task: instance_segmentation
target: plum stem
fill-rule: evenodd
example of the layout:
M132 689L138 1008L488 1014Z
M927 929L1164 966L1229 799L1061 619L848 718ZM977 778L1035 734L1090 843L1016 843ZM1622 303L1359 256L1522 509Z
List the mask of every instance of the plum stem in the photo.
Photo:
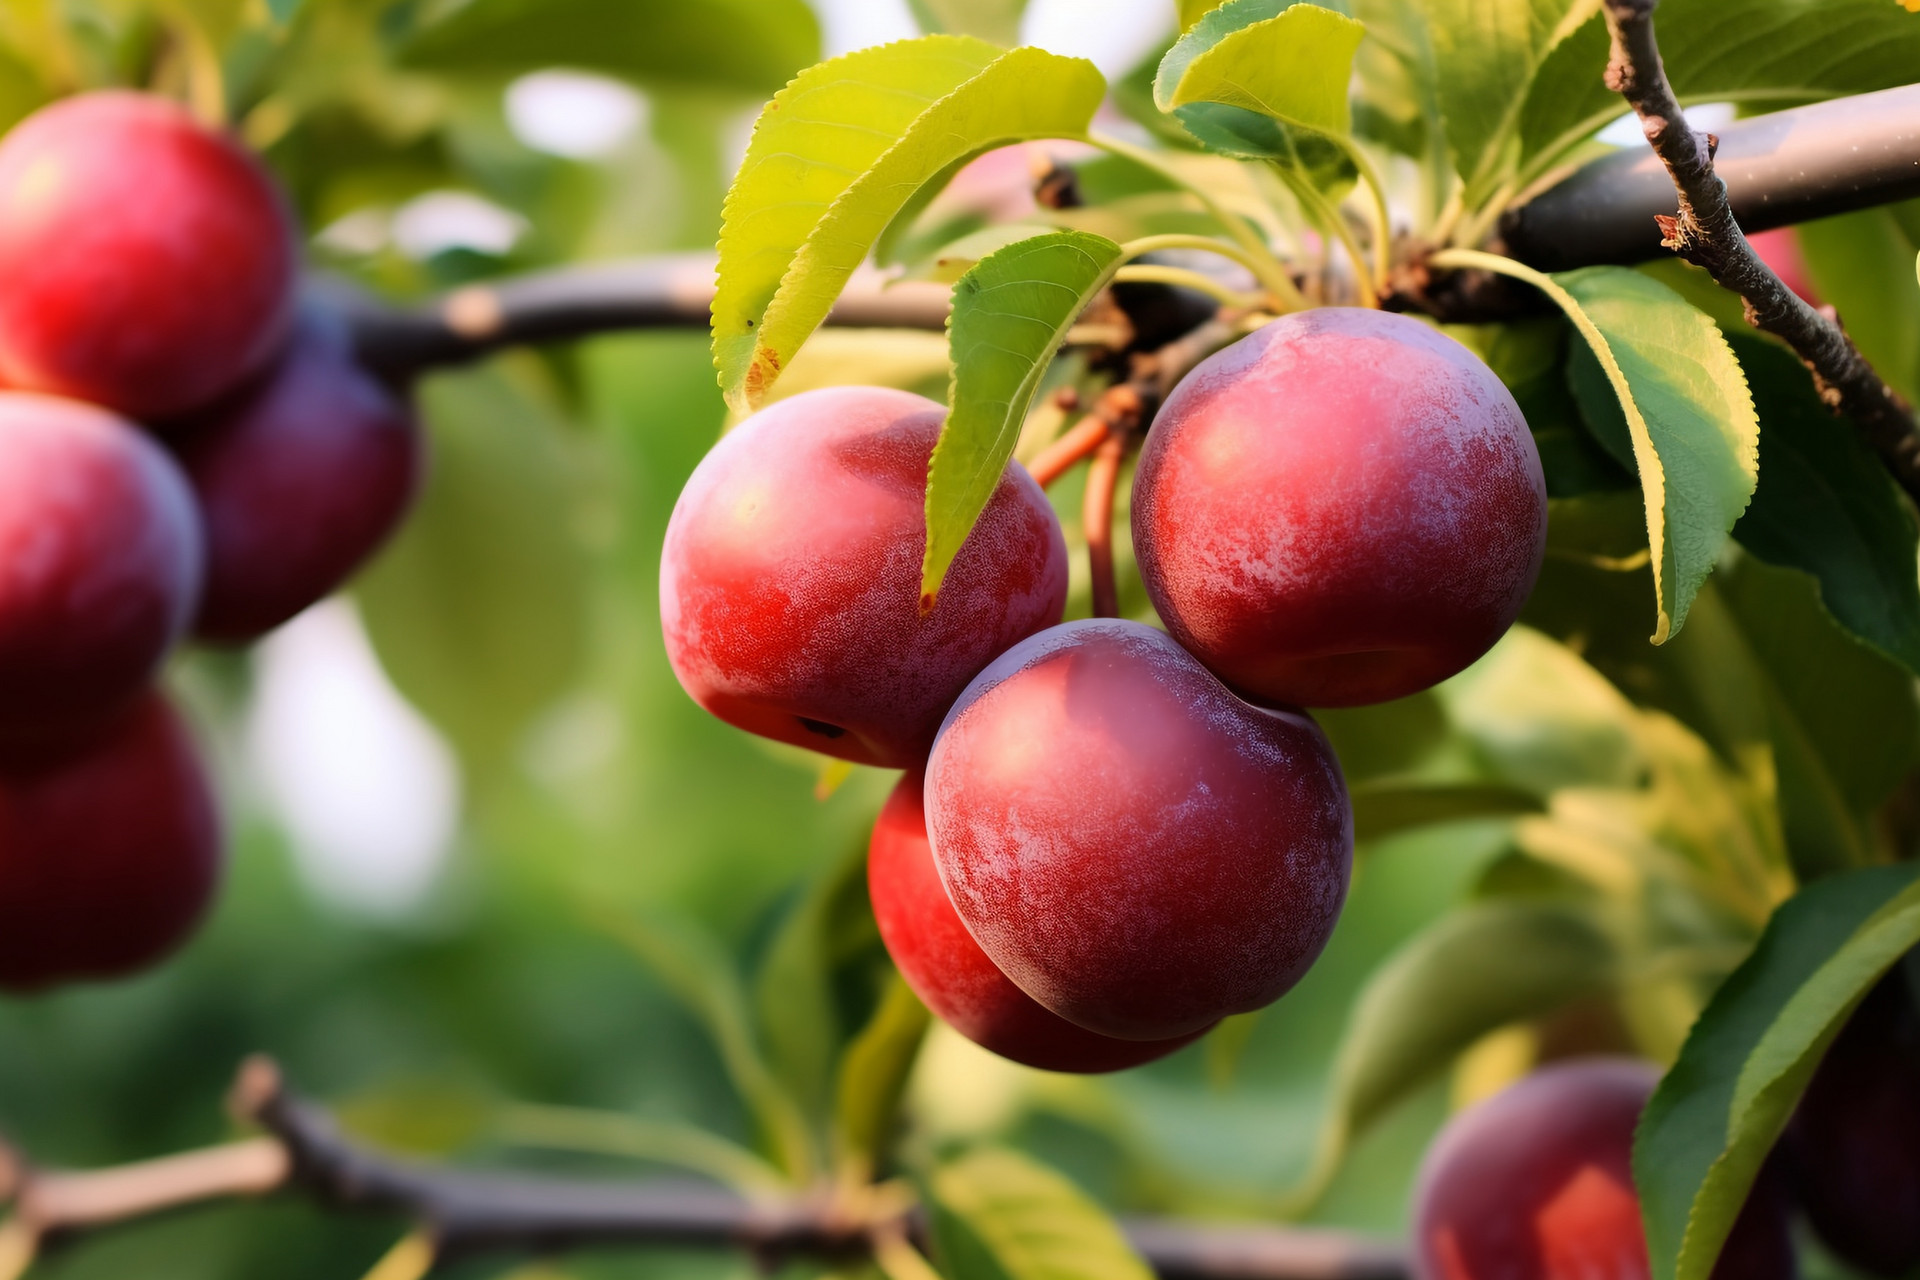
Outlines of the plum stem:
M1123 435L1109 433L1094 451L1084 494L1082 517L1091 574L1093 617L1119 617L1117 579L1113 562L1112 525L1119 476L1127 442Z
M1088 414L1043 450L1027 467L1032 478L1044 488L1049 487L1076 464L1090 456L1110 435L1109 423L1098 412Z
M1152 150L1100 134L1089 134L1086 141L1113 155L1130 160L1172 183L1194 198L1246 254L1246 263L1259 281L1279 302L1284 310L1305 310L1312 305L1300 291L1286 267L1247 221L1224 207L1209 193L1183 175Z

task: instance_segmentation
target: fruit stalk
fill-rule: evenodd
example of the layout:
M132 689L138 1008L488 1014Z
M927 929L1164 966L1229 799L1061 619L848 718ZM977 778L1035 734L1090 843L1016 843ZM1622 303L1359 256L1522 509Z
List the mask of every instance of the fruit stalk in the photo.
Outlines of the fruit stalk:
M1091 574L1093 617L1119 617L1117 580L1113 560L1112 531L1113 515L1120 471L1127 444L1126 435L1115 433L1105 437L1093 454L1084 494L1082 518Z

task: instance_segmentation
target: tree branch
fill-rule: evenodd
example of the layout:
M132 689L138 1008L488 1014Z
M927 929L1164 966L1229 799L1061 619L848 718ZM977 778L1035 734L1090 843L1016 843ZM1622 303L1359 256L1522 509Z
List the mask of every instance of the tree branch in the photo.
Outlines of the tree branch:
M285 1090L278 1068L263 1058L244 1063L231 1095L235 1114L267 1131L264 1136L152 1161L84 1172L39 1170L0 1146L0 1205L11 1193L15 1211L0 1227L0 1277L12 1280L40 1250L116 1224L220 1199L290 1192L340 1212L366 1212L408 1219L432 1245L435 1264L485 1253L551 1254L590 1244L737 1248L771 1261L795 1255L856 1259L903 1237L925 1241L924 1220L905 1200L804 1195L755 1202L706 1185L658 1181L624 1183L509 1173L456 1171L398 1160L363 1148L342 1135L327 1112ZM1407 1280L1405 1259L1398 1249L1343 1232L1258 1226L1230 1227L1137 1220L1123 1225L1139 1250L1166 1280Z
M1720 130L1713 165L1726 183L1731 210L1744 231L1751 233L1920 196L1920 83L1737 120ZM1634 147L1583 165L1557 184L1505 212L1500 223L1500 249L1508 255L1540 270L1555 272L1589 265L1638 263L1663 256L1662 235L1654 219L1674 208L1673 183L1661 158Z
M348 317L362 361L398 382L430 368L465 363L505 347L621 331L662 328L706 329L714 293L715 256L710 253L692 253L580 265L466 286L426 304L410 307L391 306L332 281L320 288ZM826 323L854 327L943 330L949 306L949 289L929 282L909 281L886 285L877 273L858 273L833 309Z
M1853 419L1902 487L1920 501L1920 433L1906 404L1871 367L1841 328L1788 289L1751 248L1735 219L1725 184L1715 172L1713 161L1717 140L1690 130L1660 60L1652 16L1658 0L1604 0L1603 9L1613 43L1606 82L1629 102L1678 193L1678 215L1660 215L1663 244L1745 299L1748 322L1788 342L1812 371L1824 402Z

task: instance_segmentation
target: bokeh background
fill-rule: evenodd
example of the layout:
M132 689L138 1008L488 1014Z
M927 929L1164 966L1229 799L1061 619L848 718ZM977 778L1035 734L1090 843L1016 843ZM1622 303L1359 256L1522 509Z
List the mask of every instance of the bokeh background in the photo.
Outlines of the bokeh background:
M169 676L217 758L232 832L229 883L209 926L175 962L135 982L0 1002L0 1131L42 1163L90 1167L230 1137L220 1100L242 1056L264 1050L365 1139L430 1159L645 1174L691 1142L690 1125L751 1144L754 1130L713 1032L732 1007L757 1026L763 1054L802 1092L826 1088L825 1055L865 1017L884 961L856 900L866 831L892 777L866 769L845 776L721 726L684 698L663 657L656 606L659 543L679 486L724 424L703 330L606 337L434 375L418 389L436 459L415 519L349 594L312 609L250 654L190 653ZM518 0L153 0L7 0L0 8L0 122L68 88L121 81L204 94L195 49L217 52L230 118L289 184L321 268L398 299L513 270L712 246L724 191L759 106L792 72L823 57L918 31L905 0ZM1357 991L1381 959L1464 897L1511 841L1510 823L1480 821L1369 843L1359 861L1351 902L1326 958L1292 996L1164 1062L1110 1079L1055 1078L1009 1065L937 1030L911 1085L909 1142L926 1148L992 1137L1031 1149L1118 1210L1262 1217L1310 1165L1333 1055ZM195 1211L102 1234L39 1263L35 1277L164 1280L359 1276L403 1229L278 1201ZM1525 762L1528 708L1613 696L1551 660L1508 655L1503 699L1471 701L1471 683L1403 705L1390 725L1333 724L1351 771L1506 744ZM1420 1089L1361 1140L1311 1220L1397 1234L1416 1160L1456 1091L1472 1088L1472 1062ZM1026 41L1094 59L1116 81L1165 46L1174 26L1166 0L1034 0L1018 23ZM945 347L936 334L857 340L826 333L785 382L880 380L939 391ZM461 1274L563 1277L747 1276L746 1257L624 1251L544 1263L473 1265ZM541 9L552 48L495 40L463 11ZM837 985L796 981L795 949L827 945Z

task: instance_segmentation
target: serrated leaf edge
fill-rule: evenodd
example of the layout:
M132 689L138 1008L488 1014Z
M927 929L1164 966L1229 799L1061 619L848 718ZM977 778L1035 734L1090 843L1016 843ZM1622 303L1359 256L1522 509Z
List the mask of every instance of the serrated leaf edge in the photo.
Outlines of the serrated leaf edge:
M1226 56L1234 42L1253 38L1251 34L1284 22L1297 26L1303 21L1325 23L1329 31L1340 31L1352 39L1346 54L1349 65L1366 31L1365 23L1326 7L1299 0L1278 14L1233 30L1188 62L1163 111L1202 102L1215 102L1220 100L1200 96L1197 90L1190 90L1190 83L1210 60ZM1329 122L1300 119L1273 108L1256 94L1237 85L1246 92L1248 102L1223 104L1246 107L1286 124L1327 133L1345 134L1350 127L1350 108L1345 97L1341 98L1340 121ZM1257 108L1247 105L1255 102L1261 103Z

